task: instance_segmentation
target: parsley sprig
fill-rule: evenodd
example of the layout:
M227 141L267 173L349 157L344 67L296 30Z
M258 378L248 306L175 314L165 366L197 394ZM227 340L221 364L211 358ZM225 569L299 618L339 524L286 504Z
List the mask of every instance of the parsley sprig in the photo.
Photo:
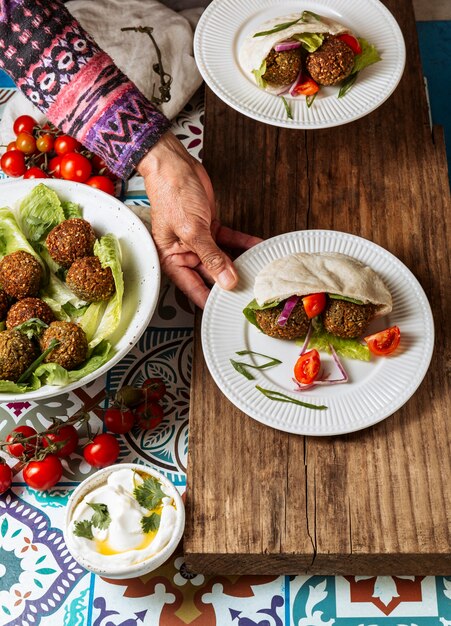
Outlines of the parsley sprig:
M152 532L158 530L159 526L160 526L161 516L154 512L149 515L141 517L141 526L144 533Z
M84 520L75 522L74 535L92 540L93 538L92 528L93 526L102 530L107 529L111 522L111 517L110 517L107 505L100 503L87 503L94 511L94 513L91 520Z
M142 484L134 487L133 495L141 506L150 510L154 509L162 503L162 498L166 495L162 490L160 482L155 478L151 476L145 478Z

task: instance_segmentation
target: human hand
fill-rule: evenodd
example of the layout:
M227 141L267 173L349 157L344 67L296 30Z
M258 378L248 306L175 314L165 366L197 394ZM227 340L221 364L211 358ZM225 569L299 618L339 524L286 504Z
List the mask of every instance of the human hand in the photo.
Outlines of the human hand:
M178 287L199 307L203 308L209 294L207 283L217 282L225 289L233 289L238 281L238 275L231 260L220 247L247 249L260 242L259 238L251 236L221 225L215 217L215 204L213 188L205 167L187 152L179 140L168 131L147 154L138 165L137 170L144 178L145 186L151 205L152 234L158 251L162 268Z

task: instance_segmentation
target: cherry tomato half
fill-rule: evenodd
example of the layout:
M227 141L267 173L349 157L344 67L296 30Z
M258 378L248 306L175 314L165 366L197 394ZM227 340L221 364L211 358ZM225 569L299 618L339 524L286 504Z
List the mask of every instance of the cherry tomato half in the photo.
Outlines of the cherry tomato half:
M63 470L61 462L57 456L51 454L40 460L30 461L25 467L23 471L23 476L26 483L34 489L41 491L47 490L55 485L61 478Z
M135 410L137 422L140 428L147 430L151 430L157 427L162 422L164 415L163 408L156 402L145 402L138 406Z
M109 407L104 414L104 422L107 430L116 434L124 434L128 432L133 428L135 421L135 414L129 409L122 410L116 407Z
M393 326L379 332L366 337L364 339L367 344L370 351L377 356L383 356L388 355L395 351L400 342L400 331L399 327Z
M51 175L55 178L61 178L61 162L63 157L59 155L52 158L50 160L48 164L48 170Z
M33 166L26 171L23 177L25 179L49 178L48 174L41 169L40 167L34 166Z
M319 91L319 86L311 77L304 76L302 80L299 84L294 87L294 93L297 95L302 95L306 96L313 95Z
M7 491L10 487L12 482L12 471L10 467L4 462L0 462L0 495Z
M9 433L5 440L8 442L7 450L10 455L16 457L20 457L25 453L30 453L34 452L36 445L36 437L24 443L20 443L20 439L16 435L21 434L25 438L31 437L37 434L37 431L33 428L27 425L23 425L17 427Z
M35 127L39 126L38 125L37 121L32 117L28 115L20 115L15 121L13 126L13 130L16 135L18 135L23 132L28 132L26 133L32 134Z
M25 132L21 132L17 137L15 143L18 150L22 152L26 155L31 155L36 152L36 142L35 138L30 134Z
M320 355L316 349L311 350L306 352L298 358L294 368L294 376L297 381L302 384L312 384L318 375L321 367Z
M144 381L142 385L142 389L144 390L146 399L149 401L158 401L162 399L166 393L166 386L164 382L161 378L156 377L152 378L149 378Z
M61 175L63 179L79 182L86 182L89 178L91 174L92 168L90 161L84 156L75 152L71 152L64 155L61 162Z
M23 175L26 170L25 155L16 148L15 150L11 150L4 153L1 158L0 164L3 171L7 176L14 177L19 177Z
M57 449L54 454L60 458L65 458L70 456L77 448L79 438L77 431L73 425L69 424L67 425L63 425L55 432L46 434L43 438L43 446L47 447L52 444L57 444Z
M55 139L54 144L54 149L57 155L64 155L75 152L81 148L81 144L74 138L68 135L61 135Z
M361 54L362 50L361 46L357 38L352 35L348 33L344 33L339 35L336 37L348 45L354 53L355 55L360 54Z
M311 294L302 298L303 303L305 311L308 317L311 318L315 317L321 313L324 309L326 305L326 295L323 291L322 293Z
M108 466L114 463L117 459L119 455L119 445L115 436L108 433L103 433L94 437L93 441L85 446L83 453L85 460L92 466L99 468Z
M50 152L53 148L54 144L54 139L52 135L48 134L43 134L38 137L36 141L36 145L37 149L41 152L46 153Z
M86 184L90 186L98 189L107 193L111 195L115 195L115 186L112 180L105 176L99 175L95 175L97 176L93 176L86 181Z

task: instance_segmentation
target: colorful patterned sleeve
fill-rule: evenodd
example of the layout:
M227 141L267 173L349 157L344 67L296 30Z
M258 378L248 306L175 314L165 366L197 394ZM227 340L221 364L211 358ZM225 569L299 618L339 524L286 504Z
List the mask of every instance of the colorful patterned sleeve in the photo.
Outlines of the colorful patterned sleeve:
M0 0L0 67L8 73L24 93L47 117L54 124L64 132L75 137L86 147L102 157L113 172L123 178L128 177L145 154L171 126L169 120L150 103L136 87L114 64L111 58L104 53L58 0Z

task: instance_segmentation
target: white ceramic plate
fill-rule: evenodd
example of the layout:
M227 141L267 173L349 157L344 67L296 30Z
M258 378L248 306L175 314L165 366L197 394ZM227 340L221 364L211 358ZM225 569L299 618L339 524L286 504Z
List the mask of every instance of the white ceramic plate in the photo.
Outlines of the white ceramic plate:
M213 0L202 15L195 32L194 45L195 58L203 78L216 95L236 110L254 119L277 126L301 129L314 129L338 126L361 118L377 108L392 94L402 75L405 63L405 47L403 37L397 22L385 6L377 0L324 0L299 2L299 0L245 0ZM311 107L307 107L304 97L293 98L285 95L292 108L293 119L288 119L282 99L257 87L252 77L246 74L239 64L239 51L243 41L248 34L257 31L262 23L271 18L309 10L333 19L351 29L354 33L375 45L382 57L381 61L363 70L352 88L345 97L337 99L338 87L323 88Z
M138 340L148 325L156 307L160 284L160 267L157 252L151 236L142 222L127 206L112 196L83 184L62 180L48 179L44 180L22 180L0 182L0 206L7 206L14 210L23 198L38 184L43 182L57 193L60 199L76 202L82 207L83 216L93 227L98 237L111 232L119 239L122 253L122 267L124 275L124 294L122 315L119 327L109 340L113 345L114 353L111 359L95 371L78 381L62 387L46 385L35 391L22 394L0 393L0 402L6 402L43 399L67 392L84 385L102 375L125 356Z
M267 240L246 252L235 261L240 277L239 289L229 292L214 286L208 299L202 322L202 345L207 365L217 385L230 401L249 416L271 427L296 434L321 436L342 434L358 430L377 423L395 412L412 396L426 374L433 351L434 335L433 319L428 301L418 281L404 264L389 252L368 240L349 234L332 231L313 230L288 233ZM387 357L373 357L370 362L342 359L351 380L347 384L314 388L304 393L294 392L293 369L301 348L294 342L267 337L245 319L242 310L253 298L253 283L258 272L271 261L296 252L339 252L354 257L372 268L380 275L392 294L393 309L390 315L375 320L368 329L368 334L397 324L401 331L401 342L396 352ZM230 359L260 364L266 360L251 356L239 357L234 353L240 350L249 350L280 359L283 364L264 370L252 370L257 380L249 381L232 367ZM309 409L294 404L272 401L256 389L256 385L317 405L326 405L328 409L322 411ZM322 353L322 360L333 365L331 357Z

